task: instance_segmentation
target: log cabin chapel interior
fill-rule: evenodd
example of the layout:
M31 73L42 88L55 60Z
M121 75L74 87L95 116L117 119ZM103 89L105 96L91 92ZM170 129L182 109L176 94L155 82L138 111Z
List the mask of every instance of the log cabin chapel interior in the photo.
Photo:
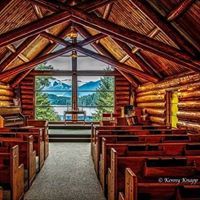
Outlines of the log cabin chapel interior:
M200 0L0 0L0 168L0 200L107 200L200 200Z

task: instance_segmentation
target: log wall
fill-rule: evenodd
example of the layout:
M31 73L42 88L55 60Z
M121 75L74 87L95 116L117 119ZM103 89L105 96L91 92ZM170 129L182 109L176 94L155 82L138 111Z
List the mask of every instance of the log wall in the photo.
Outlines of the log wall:
M13 106L13 103L14 93L12 89L9 85L1 83L0 84L0 110L1 108L2 107Z
M178 111L177 115L178 119L178 126L187 128L192 131L200 131L200 74L194 74L190 73L179 77L168 79L156 84L149 83L141 86L137 88L136 95L136 101L138 107L146 108L148 113L149 113L151 122L155 124L165 124L167 119L166 118L166 97L167 91L178 91Z
M121 114L121 107L125 107L123 106L131 104L130 103L130 83L121 75L119 74L115 76L115 111L117 114Z
M35 84L35 80L33 75L29 75L23 79L20 83L20 89L21 99L22 109L22 113L30 119L34 119L35 117L35 107L34 109L35 101L35 96L34 92Z

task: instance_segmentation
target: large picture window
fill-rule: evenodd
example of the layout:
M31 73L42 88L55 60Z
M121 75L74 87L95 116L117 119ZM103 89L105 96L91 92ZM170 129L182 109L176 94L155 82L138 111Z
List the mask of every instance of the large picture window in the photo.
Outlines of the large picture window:
M72 109L72 77L62 76L57 77L55 76L36 76L36 119L45 119L51 121L64 121L64 111ZM95 121L99 121L103 112L113 112L114 108L114 76L78 76L77 79L78 85L77 92L78 100L78 109L86 111L86 121L92 122ZM71 116L67 116L67 120L71 120ZM79 121L83 116L78 116Z
M37 76L36 79L36 93L35 91L36 97L36 118L39 119L45 119L51 121L59 121L63 120L63 114L64 110L69 109L71 108L72 102L71 98L72 96L72 82L71 77L65 77L45 76Z

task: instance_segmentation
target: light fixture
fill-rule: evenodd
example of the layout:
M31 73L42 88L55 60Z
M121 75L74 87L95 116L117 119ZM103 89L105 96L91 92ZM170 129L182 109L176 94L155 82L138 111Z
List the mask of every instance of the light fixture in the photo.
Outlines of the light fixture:
M72 24L70 32L67 34L67 38L68 37L72 39L74 39L78 37L78 35L75 29L74 30L74 26Z
M77 51L76 50L72 50L72 54L70 56L73 58L77 58L78 56L77 55Z

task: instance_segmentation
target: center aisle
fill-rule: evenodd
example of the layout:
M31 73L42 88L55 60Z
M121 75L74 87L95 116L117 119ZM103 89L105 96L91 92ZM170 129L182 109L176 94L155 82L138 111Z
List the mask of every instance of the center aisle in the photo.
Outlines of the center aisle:
M30 189L25 196L25 200L88 200L105 200L104 196L94 170L93 165L90 154L90 143L50 143L50 154L43 168L36 178L36 179Z

